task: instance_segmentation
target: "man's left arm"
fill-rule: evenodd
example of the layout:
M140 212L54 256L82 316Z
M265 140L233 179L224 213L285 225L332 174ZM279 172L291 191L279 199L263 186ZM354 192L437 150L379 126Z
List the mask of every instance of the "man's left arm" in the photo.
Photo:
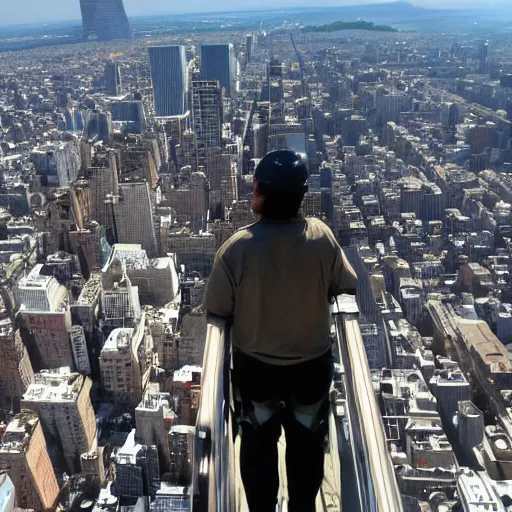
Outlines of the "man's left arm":
M223 318L231 318L234 312L235 300L235 282L232 269L229 263L226 252L223 247L217 252L211 273L207 283L204 299L204 306L208 314Z

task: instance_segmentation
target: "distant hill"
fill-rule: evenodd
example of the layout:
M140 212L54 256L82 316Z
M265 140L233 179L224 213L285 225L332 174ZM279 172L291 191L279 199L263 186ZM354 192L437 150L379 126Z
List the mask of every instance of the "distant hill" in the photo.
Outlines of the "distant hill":
M398 30L388 25L375 25L373 22L361 21L348 22L338 21L329 24L319 25L308 25L302 28L302 31L307 33L312 32L333 32L343 30L365 30L370 31L393 32L398 32Z
M298 7L293 10L296 18L299 18L302 23L309 25L318 25L331 23L333 19L341 19L345 22L358 21L372 22L377 25L390 25L401 30L410 30L442 32L477 32L506 30L506 27L511 25L511 12L503 7L489 8L460 8L442 9L419 7L405 1L384 3L342 6L306 9Z

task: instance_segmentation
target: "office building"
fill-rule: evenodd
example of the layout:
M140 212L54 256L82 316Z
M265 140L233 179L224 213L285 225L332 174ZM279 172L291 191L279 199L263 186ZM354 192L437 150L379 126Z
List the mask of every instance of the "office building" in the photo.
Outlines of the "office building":
M28 275L20 280L17 290L17 301L20 307L19 311L23 322L29 334L26 344L34 370L48 369L74 366L73 356L69 338L69 330L71 326L71 320L68 290L53 277L44 275L41 272L43 265L37 264Z
M151 75L153 86L155 112L158 117L180 116L186 113L187 109L188 85L188 77L187 64L184 46L155 46L148 48L149 54Z
M215 45L201 45L201 63L200 67L202 80L215 80L219 82L221 88L224 89L226 96L230 96L234 94L236 85L236 58L234 54L233 44L219 44Z
M190 512L192 508L191 490L190 487L177 486L173 486L165 482L161 482L161 486L156 495L155 500L151 505L151 512L166 512L170 510L174 510L178 512Z
M0 320L0 352L2 356L0 359L0 408L7 411L14 410L19 410L19 400L22 394L26 391L27 387L33 380L34 375L27 350L21 339L19 330L15 329L10 318L5 318Z
M341 121L341 129L343 145L350 146L356 146L358 142L361 135L365 134L367 127L367 123L365 118L361 116L357 115L351 115Z
M96 220L91 220L85 224L83 228L68 232L71 252L78 256L82 273L86 279L95 271L99 270L102 266L101 249L102 239L105 240L105 229Z
M192 482L192 471L194 427L187 425L174 425L169 432L169 446L171 462L171 478L174 484L179 485L190 485Z
M489 66L488 67L489 41L481 41L478 48L478 58L479 62L478 67L478 73L483 74L487 74Z
M81 454L80 460L81 466L81 473L87 476L98 478L100 482L105 480L105 469L104 458L105 446L98 445L97 439L95 439L92 446L91 451Z
M190 181L178 187L170 189L168 195L169 199L169 203L176 212L176 219L179 221L191 222L191 229L196 232L205 229L208 215L209 185L206 175L202 172L193 172L190 176ZM161 249L166 252L174 252L169 250Z
M471 397L471 387L464 375L458 368L449 370L443 370L436 373L430 380L430 388L433 394L437 399L439 412L446 430L453 430L453 419L459 410L459 403L469 401Z
M130 280L125 271L116 265L115 274L111 279L112 287L107 289L104 283L101 293L101 306L103 326L103 330L105 335L114 329L128 327L136 327L141 317L141 309L138 291L138 287L132 285Z
M77 179L81 163L80 147L78 138L73 138L73 140L66 142L54 142L39 146L32 151L31 156L31 160L34 164L37 173L40 177L42 186L47 187L67 187Z
M108 142L112 131L112 118L111 113L107 111L89 110L83 110L82 115L84 126L83 133L86 138L90 140Z
M44 434L51 453L56 459L61 458L56 466L64 464L64 468L72 473L80 471L80 457L82 453L89 452L94 441L96 433L95 417L90 398L92 383L91 379L77 373L71 373L69 368L61 368L57 370L43 370L35 375L35 382L29 386L21 401L22 410L32 410L39 415ZM54 456L58 453L59 457Z
M423 289L421 281L410 278L402 277L399 280L399 295L405 318L413 325L418 325L422 316L423 308Z
M158 490L160 489L160 482L158 464L158 453L155 446L149 446L138 444L135 439L135 429L130 432L124 445L119 450L116 455L115 462L115 468L116 479L112 491L115 496L126 498L137 498L143 496L149 496L154 499Z
M106 393L113 399L115 403L131 407L136 407L142 399L143 381L149 375L143 375L139 361L138 353L145 341L144 324L142 319L137 329L129 328L122 328L114 329L110 334L100 354L99 362L102 386Z
M456 422L457 437L464 459L459 462L465 465L473 465L476 461L475 455L473 450L482 443L484 436L484 418L482 412L470 401L459 401Z
M168 435L175 417L175 415L171 408L172 400L170 393L161 393L159 383L150 383L145 393L141 402L135 410L136 430L136 438L141 444L148 445L153 445L157 446L161 473L169 471L169 460L170 462Z
M208 148L216 147L220 147L222 142L222 123L223 117L222 96L218 81L196 81L192 83L192 109L194 130L196 134L198 149L200 156L204 156Z
M508 507L505 507L503 502L496 488L494 483L485 472L476 472L468 468L463 468L457 480L457 489L463 511L476 512L483 509L484 510L500 512L505 512Z
M105 85L105 91L107 95L114 96L118 96L122 94L122 79L120 67L118 63L113 61L110 61L106 64L104 73Z
M125 244L136 244L141 243L143 249L146 250L149 256L154 258L158 253L157 239L153 219L153 213L149 186L146 181L138 181L134 182L124 182L119 184L119 196L114 203L114 209L115 227L117 235L117 242Z
M59 492L59 486L47 451L47 447L38 415L32 412L25 412L15 416L8 425L3 436L0 440L0 471L6 471L14 486L16 495L16 506L25 509L33 509L37 511L52 511Z
M115 281L122 277L123 267L132 285L138 289L139 300L143 304L162 307L175 299L179 292L179 280L174 259L170 257L166 257L150 259L140 244L114 244L108 261L102 270L102 281L104 289L113 289Z
M155 189L158 183L158 171L161 166L161 162L158 144L155 138L147 138L139 140L136 144L132 144L121 147L119 154L119 182L136 181L143 179L147 181L151 190Z
M246 60L248 64L250 62L253 50L254 36L253 34L247 34L246 37L246 49L245 47L246 55Z
M398 123L401 112L408 112L412 110L412 98L410 95L397 92L390 94L381 94L377 93L376 99L377 115L378 124L384 125L390 121Z
M456 460L451 446L447 439L439 422L428 418L410 418L405 428L405 445L408 463L414 468L427 469L440 468L449 469L455 466Z
M123 4L123 0L80 0L80 4L83 24L83 37L84 41L96 39L102 41L108 41L118 39L131 39L132 36L129 22Z
M89 183L89 187L91 199L91 212L94 219L99 225L104 227L108 239L111 240L113 229L113 222L112 193L117 194L117 168L113 166L109 168L103 167L89 167L86 173L86 177Z
M115 101L110 104L110 108L112 115L112 120L114 125L119 126L127 133L134 133L139 134L143 133L146 127L146 120L144 108L142 101L130 100L124 101Z
M70 330L70 340L76 368L79 373L87 375L91 374L91 368L88 351L86 338L84 328L80 325L73 325Z

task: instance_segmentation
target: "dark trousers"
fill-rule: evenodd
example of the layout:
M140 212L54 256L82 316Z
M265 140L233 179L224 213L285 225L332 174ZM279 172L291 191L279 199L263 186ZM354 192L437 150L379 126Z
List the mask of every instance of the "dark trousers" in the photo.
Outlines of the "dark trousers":
M267 364L239 352L234 353L233 381L240 391L245 417L246 409L252 407L252 402L261 403L271 400L281 405L269 420L260 425L241 421L242 430L240 468L250 512L275 512L279 485L278 460L278 442L283 426L286 439L286 468L288 484L288 512L315 512L315 499L322 483L324 472L324 448L329 407L328 395L333 375L333 359L330 351L323 356L309 362L288 366L280 366ZM296 420L292 403L311 405L322 401L322 406L316 417L315 425L308 429Z

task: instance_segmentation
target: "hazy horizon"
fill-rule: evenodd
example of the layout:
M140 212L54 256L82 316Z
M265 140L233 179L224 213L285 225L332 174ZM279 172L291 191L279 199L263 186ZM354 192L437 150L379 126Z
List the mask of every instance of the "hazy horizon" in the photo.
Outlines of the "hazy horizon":
M207 0L195 0L188 4L189 8L184 10L179 3L180 8L176 8L176 4L163 0L144 0L142 9L140 0L124 0L124 4L129 17L145 15L214 12L261 9L268 8L296 8L313 7L311 3L301 0L281 0L278 4L273 0L249 0L241 10L239 3L231 0L223 0L216 4L216 9L212 10L212 4ZM2 8L2 18L0 22L0 26L20 24L46 23L81 19L79 0L19 0ZM412 0L408 2L418 7L433 8L460 8L469 7L473 8L495 6L502 8L511 6L507 2L500 0L489 1L475 0ZM325 0L320 7L331 7L383 3L391 3L390 0L344 0L340 1ZM51 1L52 9L47 7Z

